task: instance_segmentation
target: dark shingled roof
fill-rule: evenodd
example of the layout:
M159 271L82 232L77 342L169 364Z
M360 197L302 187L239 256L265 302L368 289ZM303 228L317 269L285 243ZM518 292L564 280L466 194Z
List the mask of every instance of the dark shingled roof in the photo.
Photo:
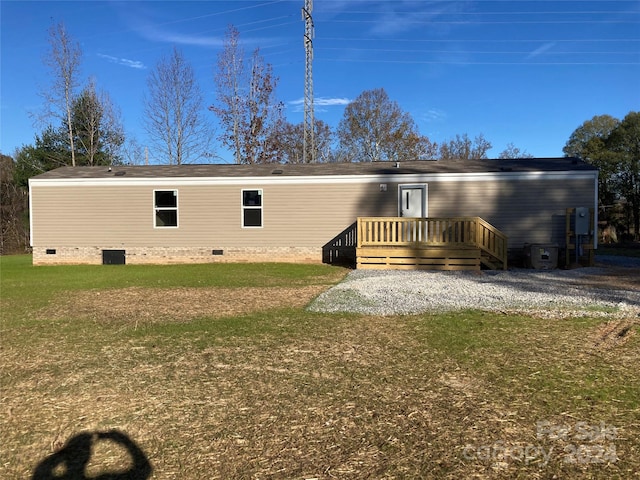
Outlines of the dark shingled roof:
M560 158L457 160L397 162L340 163L239 165L233 164L186 164L178 166L158 165L134 166L63 167L38 175L35 179L91 179L117 177L126 178L143 178L232 177L320 176L343 175L408 174L467 173L510 172L542 172L587 171L598 170L594 167L576 158Z

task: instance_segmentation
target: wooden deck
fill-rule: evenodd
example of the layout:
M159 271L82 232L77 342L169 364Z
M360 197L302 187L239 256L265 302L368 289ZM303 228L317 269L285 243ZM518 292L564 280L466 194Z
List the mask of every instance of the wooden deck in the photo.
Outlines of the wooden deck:
M490 269L507 269L507 237L494 227L479 217L433 218L359 217L356 226L357 237L356 256L356 266L360 269L428 269L451 270L480 270L483 265Z

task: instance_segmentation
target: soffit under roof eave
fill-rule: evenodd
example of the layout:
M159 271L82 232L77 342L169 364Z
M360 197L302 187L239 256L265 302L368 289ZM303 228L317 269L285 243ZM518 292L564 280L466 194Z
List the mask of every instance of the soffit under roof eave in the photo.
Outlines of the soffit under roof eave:
M353 175L284 176L224 177L112 177L80 178L33 178L29 180L29 185L49 186L99 186L170 185L253 185L260 184L264 185L273 184L281 185L292 184L359 184L366 183L447 182L492 181L555 179L590 179L597 178L597 170L587 170L583 171L543 171L509 172L418 173L408 173Z

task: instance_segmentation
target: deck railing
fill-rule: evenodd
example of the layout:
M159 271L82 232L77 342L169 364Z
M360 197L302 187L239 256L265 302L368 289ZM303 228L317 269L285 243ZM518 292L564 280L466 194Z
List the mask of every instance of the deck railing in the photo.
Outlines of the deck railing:
M434 246L469 247L478 248L498 261L506 268L507 256L507 237L494 227L480 217L426 218L382 217L359 217L357 223L357 248L381 246L391 247L395 246L428 247Z

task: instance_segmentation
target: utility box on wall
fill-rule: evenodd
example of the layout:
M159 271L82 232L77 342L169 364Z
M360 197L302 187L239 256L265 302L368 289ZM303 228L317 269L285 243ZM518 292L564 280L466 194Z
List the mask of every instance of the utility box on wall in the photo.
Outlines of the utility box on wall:
M595 262L595 250L596 246L595 235L597 228L597 211L592 207L566 208L565 245L564 258L566 267L575 266L594 266Z
M591 220L590 213L590 209L587 207L577 207L575 210L575 235L579 235L582 236L591 234L590 227Z

